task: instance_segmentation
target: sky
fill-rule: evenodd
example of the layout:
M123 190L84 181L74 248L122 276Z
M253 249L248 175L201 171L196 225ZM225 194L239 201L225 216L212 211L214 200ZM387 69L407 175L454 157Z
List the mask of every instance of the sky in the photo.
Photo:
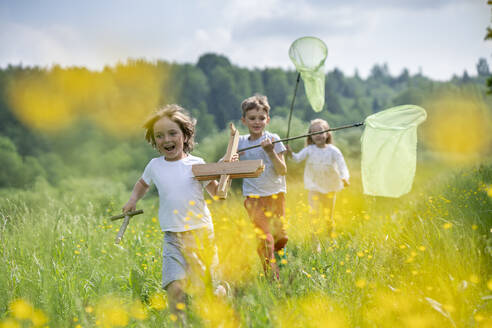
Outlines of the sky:
M133 58L195 64L201 55L212 52L226 56L234 65L251 68L280 67L286 69L296 69L288 57L288 50L293 41L302 36L315 36L324 41L329 49L324 70L339 69L351 77L357 69L360 76L366 77L375 64L387 64L392 75L399 75L405 67L413 74L420 73L437 80L446 80L467 70L470 75L476 75L476 64L479 58L486 58L492 70L492 40L484 41L487 26L491 26L492 11L486 0L220 0L145 0L139 1L117 0L56 1L52 0L0 0L0 67L14 65L50 67L55 64L63 66L82 66L96 70Z

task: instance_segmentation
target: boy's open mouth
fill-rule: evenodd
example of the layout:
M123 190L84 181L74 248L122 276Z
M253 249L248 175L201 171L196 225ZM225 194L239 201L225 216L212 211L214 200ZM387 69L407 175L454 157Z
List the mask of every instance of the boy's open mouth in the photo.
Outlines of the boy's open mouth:
M171 146L166 146L163 148L167 151L169 151L169 152L174 150L175 149L175 145L169 145Z

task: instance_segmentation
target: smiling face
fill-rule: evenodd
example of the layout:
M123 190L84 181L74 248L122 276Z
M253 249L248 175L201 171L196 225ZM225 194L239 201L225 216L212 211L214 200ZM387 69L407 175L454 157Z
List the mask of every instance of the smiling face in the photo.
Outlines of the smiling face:
M261 109L254 108L247 111L242 119L243 124L248 127L249 132L252 140L257 139L261 137L266 126L270 122L270 118L268 114L265 110Z
M319 134L311 136L313 143L318 147L322 148L326 146L326 144L329 132ZM313 124L310 129L310 133L320 132L327 129L329 128L321 124Z
M185 138L181 130L179 125L167 117L163 117L154 123L153 130L155 143L156 147L160 153L164 156L167 161L176 161L186 157L186 154L183 149Z

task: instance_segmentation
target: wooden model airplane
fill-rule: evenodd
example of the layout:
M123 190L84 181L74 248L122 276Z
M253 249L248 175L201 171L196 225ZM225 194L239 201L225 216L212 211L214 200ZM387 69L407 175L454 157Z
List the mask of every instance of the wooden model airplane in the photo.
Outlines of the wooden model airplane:
M192 166L192 171L196 180L210 180L219 179L219 183L217 195L220 199L225 199L232 179L237 178L256 178L263 172L264 168L263 162L261 159L257 160L247 160L231 162L233 155L237 153L239 137L239 132L231 122L230 125L231 133L226 154L223 159L223 161L218 163L198 164Z

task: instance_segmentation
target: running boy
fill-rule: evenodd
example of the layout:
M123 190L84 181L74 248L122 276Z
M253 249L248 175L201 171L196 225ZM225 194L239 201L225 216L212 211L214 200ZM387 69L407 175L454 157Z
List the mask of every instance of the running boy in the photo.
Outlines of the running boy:
M242 113L242 121L249 131L249 135L240 136L238 149L244 148L261 144L261 148L252 149L239 154L241 159L247 160L262 159L265 166L264 172L257 178L243 178L243 194L246 198L244 204L250 218L256 227L262 232L258 237L258 252L266 274L270 269L275 279L279 278L278 266L275 259L275 254L283 254L288 238L282 222L285 216L285 200L286 184L285 177L287 170L284 158L286 149L282 143L271 144L281 138L277 135L264 130L270 120L269 113L270 107L266 96L257 94L244 100L241 105Z
M211 215L203 196L203 187L213 196L217 191L218 184L216 180L199 182L193 178L192 165L205 163L203 159L190 155L194 145L195 123L183 108L173 104L164 107L153 114L144 125L146 131L145 138L162 156L152 159L147 165L140 179L136 182L129 200L123 207L123 212L135 210L136 204L147 192L152 184L156 185L159 196L159 220L161 228L164 232L162 280L162 287L167 290L170 310L184 324L184 315L179 304L185 302L185 287L190 282L192 286L209 282L211 278L210 266L216 259L215 249L213 245L213 225Z

